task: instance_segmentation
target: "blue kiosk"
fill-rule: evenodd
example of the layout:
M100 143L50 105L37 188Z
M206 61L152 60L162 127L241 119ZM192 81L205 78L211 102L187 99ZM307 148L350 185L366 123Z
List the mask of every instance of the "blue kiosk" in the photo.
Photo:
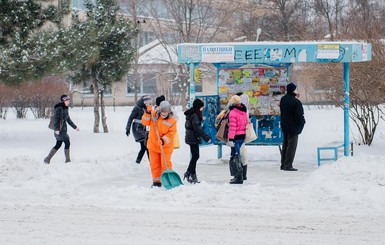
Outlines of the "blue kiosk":
M205 118L203 126L210 135L214 144L218 145L218 158L222 158L222 143L215 138L216 131L215 124L216 117L226 106L230 97L239 92L246 93L250 99L249 110L251 119L258 137L255 141L248 143L248 145L281 145L283 138L280 125L279 101L286 91L286 85L289 81L289 68L293 63L326 62L343 63L344 71L344 134L343 147L345 156L349 156L349 103L349 63L370 61L372 56L372 48L370 43L360 42L240 42L234 43L187 43L179 44L177 48L178 54L178 63L187 64L190 72L190 104L196 98L195 91L195 84L201 82L197 78L202 71L198 69L199 64L204 63L214 64L216 71L216 81L217 95L199 96L205 103L206 107L204 113Z

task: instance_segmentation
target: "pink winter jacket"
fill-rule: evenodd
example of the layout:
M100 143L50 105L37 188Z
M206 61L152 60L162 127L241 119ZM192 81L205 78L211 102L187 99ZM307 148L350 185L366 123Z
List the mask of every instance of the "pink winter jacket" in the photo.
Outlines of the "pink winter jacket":
M233 139L237 137L235 136L242 136L237 138L243 139L245 138L246 128L248 122L248 118L247 109L243 104L237 104L239 105L231 106L230 108L229 119L229 123L228 136L229 140L235 140Z

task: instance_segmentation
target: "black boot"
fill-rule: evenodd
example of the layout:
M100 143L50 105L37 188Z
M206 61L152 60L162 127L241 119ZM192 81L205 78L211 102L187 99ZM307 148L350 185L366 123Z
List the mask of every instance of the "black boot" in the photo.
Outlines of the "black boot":
M159 182L153 182L152 186L150 187L153 188L158 187L162 187L161 183Z
M141 158L137 158L136 161L137 164L140 164L142 159Z
M230 184L243 184L243 175L242 173L236 176L236 177L231 180L230 179Z
M195 174L191 174L191 182L189 182L193 184L200 183L197 178L197 175Z
M184 174L183 180L185 180L187 177L187 181L190 183L192 183L191 180L192 182L191 177L191 175L189 171L186 171Z
M230 174L231 176L235 176L233 172L233 168L232 165L233 167L234 158L232 157L230 157L229 164Z
M243 166L242 165L243 171L243 180L247 180L247 165Z

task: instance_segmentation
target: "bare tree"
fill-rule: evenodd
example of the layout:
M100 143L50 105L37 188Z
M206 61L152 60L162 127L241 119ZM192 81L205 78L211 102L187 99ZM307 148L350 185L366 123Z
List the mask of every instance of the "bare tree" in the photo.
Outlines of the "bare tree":
M11 107L11 101L13 88L4 84L5 83L0 82L0 118L6 119L8 109Z
M131 17L133 25L134 25L134 29L140 33L142 29L141 25L143 24L143 18L138 17L143 10L143 6L142 5L143 1L137 0L118 0L117 3L119 4L121 13L127 15ZM134 89L134 96L136 102L138 99L138 94L140 91L141 82L140 79L140 75L138 71L138 65L140 55L138 51L140 47L140 34L132 40L132 47L136 52L133 57L132 62L131 60L130 74L127 78L127 82L131 84Z
M330 40L334 42L336 35L338 35L338 28L339 22L338 20L343 8L343 0L332 0L334 1L326 0L315 0L314 3L314 8L317 14L318 14L324 18L327 23L329 35L330 35Z
M65 80L59 77L52 76L48 76L40 80L36 80L23 84L22 88L27 91L26 96L29 102L28 105L33 114L35 118L48 118L53 110L53 105L58 102L61 95L68 92L68 87Z
M303 31L306 26L306 19L307 13L310 9L308 5L308 1L298 0L263 0L256 2L260 3L264 10L264 15L261 17L257 17L255 21L257 22L259 26L263 28L264 32L260 35L268 35L267 39L279 41L301 40L303 35L307 33Z
M179 84L180 92L182 95L182 105L186 105L189 100L189 88L190 84L187 66L173 63L171 57L177 53L176 44L190 42L194 43L211 42L225 39L231 31L232 21L235 3L232 1L227 1L219 2L215 0L178 0L180 1L173 0L151 1L144 1L146 9L150 17L146 23L147 28L154 33L167 53L163 60L167 62L175 75L174 79L170 82Z
M352 63L350 67L350 117L358 130L362 144L371 145L375 135L379 121L383 115L381 106L385 101L383 94L385 93L385 48L379 39L374 40L368 40L373 44L372 62ZM319 64L310 66L304 69L300 73L306 73L305 78L313 77L316 82L314 88L318 91L322 91L323 96L327 101L331 101L342 108L343 106L343 73L342 64L338 63L329 63L321 65ZM327 75L324 74L328 70Z

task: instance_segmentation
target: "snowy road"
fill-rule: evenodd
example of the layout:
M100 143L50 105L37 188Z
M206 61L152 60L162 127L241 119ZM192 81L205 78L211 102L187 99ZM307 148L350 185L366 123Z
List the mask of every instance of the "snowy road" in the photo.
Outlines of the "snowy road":
M147 182L141 183L139 178L148 172L147 165L132 165L127 170L131 173L75 183L63 177L60 184L68 187L64 189L53 187L37 193L31 185L32 193L27 193L28 188L21 183L25 195L15 194L9 201L5 195L0 200L0 232L1 244L11 245L18 244L53 244L57 245L78 244L92 245L117 244L141 244L145 245L158 244L251 244L295 244L358 244L382 245L385 238L384 214L367 214L339 207L334 210L335 201L322 203L323 198L309 197L308 190L300 188L314 171L313 167L300 166L303 171L296 173L286 173L276 169L276 164L260 163L249 166L249 180L242 186L233 186L223 183L227 177L227 164L201 164L199 167L204 183L195 186L187 185L178 190L150 189ZM57 165L64 177L74 169ZM176 166L177 171L182 173L182 167Z
M379 245L383 243L385 229L383 225L384 216L371 217L365 216L337 215L333 214L317 216L309 213L298 213L292 214L279 211L275 213L266 213L262 210L221 210L204 208L171 210L157 209L144 209L140 207L127 209L112 209L87 206L71 206L19 205L12 206L1 204L0 235L2 239L1 244L94 244L148 244L261 244L342 244L359 245L364 244Z

